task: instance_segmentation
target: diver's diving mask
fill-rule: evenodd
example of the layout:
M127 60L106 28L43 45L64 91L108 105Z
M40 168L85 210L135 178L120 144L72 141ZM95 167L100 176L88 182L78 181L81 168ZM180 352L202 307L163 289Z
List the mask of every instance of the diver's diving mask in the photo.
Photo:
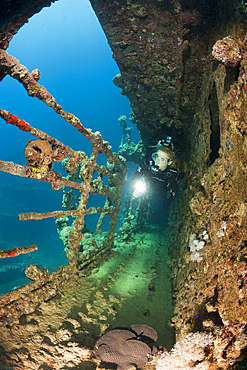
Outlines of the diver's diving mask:
M152 158L157 166L162 166L162 167L167 164L168 164L169 160L167 157L158 155L158 153L156 152L152 154Z

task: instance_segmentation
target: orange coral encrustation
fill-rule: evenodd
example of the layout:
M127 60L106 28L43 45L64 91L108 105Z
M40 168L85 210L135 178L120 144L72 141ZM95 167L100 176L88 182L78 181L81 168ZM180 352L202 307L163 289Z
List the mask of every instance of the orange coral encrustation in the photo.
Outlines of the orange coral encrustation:
M6 121L7 125L8 123L16 126L20 129L26 132L28 132L29 131L30 125L26 122L24 120L20 120L19 118L14 115L10 114L8 114L7 117L3 117Z
M5 254L6 257L11 257L15 256L15 252L14 251L10 251L10 252Z

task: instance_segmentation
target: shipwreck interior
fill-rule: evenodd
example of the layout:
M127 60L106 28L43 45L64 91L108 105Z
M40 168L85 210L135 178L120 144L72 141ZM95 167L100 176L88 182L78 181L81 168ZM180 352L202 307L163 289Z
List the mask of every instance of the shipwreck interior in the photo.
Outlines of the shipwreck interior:
M121 127L120 146L104 139L108 129L114 131L114 126L107 125L107 117L93 127L85 127L82 118L68 106L64 107L55 94L39 82L42 72L38 65L32 71L7 50L19 30L42 9L52 7L55 0L0 0L0 81L10 78L26 92L29 99L51 110L55 123L52 130L40 120L38 127L21 112L12 111L0 105L0 125L8 124L3 136L0 128L1 140L10 141L12 131L26 144L14 149L22 152L22 162L15 162L14 158L0 158L1 183L0 242L0 361L0 369L110 369L127 370L133 368L165 370L174 369L247 369L247 364L247 64L247 4L242 0L89 0L104 33L120 73L112 76L114 85L131 105L130 118L120 114L115 128ZM176 185L176 196L166 199L160 194L143 196L138 199L132 198L130 179L135 169L153 150L158 141L170 135L179 157L188 165L185 175ZM57 210L51 210L48 203L42 202L42 211L36 212L31 198L27 198L25 208L17 215L24 226L16 229L20 246L13 246L6 235L11 222L10 210L4 207L4 197L15 196L17 187L31 189L38 198L40 182L48 187L59 205ZM45 260L48 250L28 239L29 227L43 235L42 243L57 256L57 267L50 271L33 257L38 249ZM60 133L72 127L77 132L78 142L62 141ZM44 233L50 219L56 224L56 235ZM19 286L9 285L13 275ZM58 241L65 251L60 256ZM199 356L189 357L190 350ZM137 131L141 137L132 136Z

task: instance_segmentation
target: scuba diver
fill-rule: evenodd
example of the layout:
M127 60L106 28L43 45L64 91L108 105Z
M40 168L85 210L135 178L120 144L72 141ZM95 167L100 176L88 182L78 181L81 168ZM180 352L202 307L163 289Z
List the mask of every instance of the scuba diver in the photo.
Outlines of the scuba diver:
M160 140L156 147L156 152L152 154L151 158L147 157L146 158L143 163L139 165L134 174L131 181L131 186L134 198L137 198L144 194L148 191L153 188L162 188L166 189L167 197L168 198L175 195L175 183L179 180L183 178L186 171L187 171L187 167L185 162L177 157L174 151L174 148L170 136L167 136L166 140Z

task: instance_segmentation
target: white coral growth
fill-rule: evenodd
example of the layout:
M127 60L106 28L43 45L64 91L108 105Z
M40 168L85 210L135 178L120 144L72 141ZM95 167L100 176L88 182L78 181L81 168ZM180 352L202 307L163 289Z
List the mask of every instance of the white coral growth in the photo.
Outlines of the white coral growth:
M162 354L158 361L157 360L156 370L193 370L191 369L200 370L208 370L211 364L207 361L203 361L205 357L205 347L213 342L213 336L210 334L202 333L196 332L198 333L192 333L188 335L184 338L176 343L170 353L166 354L167 353Z
M227 225L225 221L222 221L219 229L217 233L216 234L218 238L223 237L225 234L226 229Z
M203 259L203 249L206 243L206 242L209 238L209 237L206 230L205 229L202 233L197 236L196 234L192 234L189 239L189 247L191 252L192 252L190 256L191 261L201 262Z

